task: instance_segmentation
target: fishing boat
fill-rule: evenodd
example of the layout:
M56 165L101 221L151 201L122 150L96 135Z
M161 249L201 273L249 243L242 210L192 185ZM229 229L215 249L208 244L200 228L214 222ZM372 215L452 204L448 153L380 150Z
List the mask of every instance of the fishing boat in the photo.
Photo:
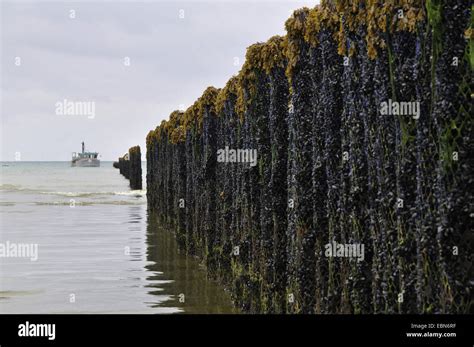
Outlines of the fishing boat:
M82 152L80 153L73 152L72 157L71 166L76 167L99 167L100 165L100 161L98 158L98 152L89 152L85 151L85 145L83 141L82 143Z

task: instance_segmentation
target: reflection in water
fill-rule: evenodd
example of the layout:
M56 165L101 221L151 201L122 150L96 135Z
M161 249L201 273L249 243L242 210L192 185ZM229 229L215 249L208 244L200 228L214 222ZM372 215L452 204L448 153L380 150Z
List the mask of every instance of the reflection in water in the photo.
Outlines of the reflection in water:
M145 260L144 254L146 250L144 234L143 229L145 224L143 218L143 214L146 213L143 206L138 205L136 206L128 206L128 214L127 227L130 235L129 242L129 254L132 261L141 261Z
M159 304L153 304L153 307L167 307L174 306L186 313L237 313L231 303L230 295L226 292L214 281L207 278L206 272L197 259L179 251L174 235L169 231L163 228L155 215L148 215L147 232L147 260L151 262L145 267L155 274L147 278L151 289L149 294L160 295ZM155 280L171 280L164 283L154 284ZM180 294L184 294L184 303L180 301ZM168 296L163 302L163 296Z

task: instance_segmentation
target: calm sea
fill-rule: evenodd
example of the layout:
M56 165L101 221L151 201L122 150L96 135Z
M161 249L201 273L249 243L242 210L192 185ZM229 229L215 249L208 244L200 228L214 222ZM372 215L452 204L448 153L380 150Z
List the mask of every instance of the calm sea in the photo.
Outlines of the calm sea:
M214 281L208 279L205 271L196 259L179 253L173 234L160 226L153 217L147 216L146 203L146 191L131 191L126 180L112 166L112 162L102 162L100 168L72 168L68 162L2 162L0 169L0 245L3 249L4 256L0 257L0 313L234 313L228 293ZM143 173L147 169L143 162Z

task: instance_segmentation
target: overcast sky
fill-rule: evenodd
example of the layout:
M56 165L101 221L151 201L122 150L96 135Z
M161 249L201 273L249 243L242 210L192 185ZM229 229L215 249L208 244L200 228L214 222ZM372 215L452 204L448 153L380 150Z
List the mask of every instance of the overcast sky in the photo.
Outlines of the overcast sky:
M1 122L0 161L15 160L15 153L24 161L47 160L70 160L71 152L80 151L81 141L85 141L87 149L100 152L103 160L114 160L133 145L141 145L144 157L146 133L153 129L175 109L186 108L198 98L207 86L223 87L228 79L239 71L244 59L246 47L256 42L262 42L274 35L285 35L284 23L292 11L303 6L313 7L318 1L190 1L184 2L140 1L35 2L1 1ZM65 100L73 102L95 102L95 114L57 114L56 104Z

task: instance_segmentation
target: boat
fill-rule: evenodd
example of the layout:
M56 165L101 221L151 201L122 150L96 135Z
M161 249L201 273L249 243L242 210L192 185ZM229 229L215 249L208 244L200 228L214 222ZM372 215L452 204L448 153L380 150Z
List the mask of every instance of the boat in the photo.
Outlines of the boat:
M100 167L100 161L98 158L98 152L89 152L85 151L85 145L83 141L82 144L82 152L80 153L73 152L72 157L71 166L76 167Z

